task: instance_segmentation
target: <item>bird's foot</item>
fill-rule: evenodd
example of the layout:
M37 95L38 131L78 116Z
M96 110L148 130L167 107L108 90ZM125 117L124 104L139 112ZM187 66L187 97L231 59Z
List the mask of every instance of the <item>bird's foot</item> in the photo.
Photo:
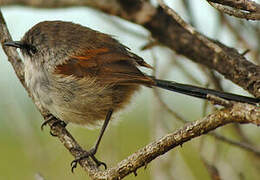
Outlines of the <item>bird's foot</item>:
M95 156L96 152L95 148L93 148L89 151L84 151L86 152L82 155L74 159L71 163L71 170L73 174L75 168L76 168L78 163L82 160L86 158L89 158L90 157L95 163L97 167L101 166L102 164L106 170L107 169L107 165L103 162L98 160Z
M59 124L60 125L63 127L66 127L67 124L63 121L56 118L52 115L51 115L42 123L41 128L42 131L44 128L49 122L54 121L50 126L51 130L52 129ZM53 136L57 136L54 134L53 134L50 130L50 134Z

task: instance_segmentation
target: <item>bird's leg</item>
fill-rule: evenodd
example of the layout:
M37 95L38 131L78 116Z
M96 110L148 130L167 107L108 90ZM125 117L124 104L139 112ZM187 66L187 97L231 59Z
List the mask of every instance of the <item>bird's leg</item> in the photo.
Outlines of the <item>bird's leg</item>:
M92 148L88 151L85 152L85 154L77 158L71 162L72 169L72 173L75 168L76 168L79 161L85 158L91 157L98 167L101 165L103 165L106 170L107 167L105 163L98 160L95 156L95 155L97 151L102 138L109 122L111 118L113 111L114 110L110 109L109 110L107 114L104 122L101 129L100 133L96 142L93 148Z

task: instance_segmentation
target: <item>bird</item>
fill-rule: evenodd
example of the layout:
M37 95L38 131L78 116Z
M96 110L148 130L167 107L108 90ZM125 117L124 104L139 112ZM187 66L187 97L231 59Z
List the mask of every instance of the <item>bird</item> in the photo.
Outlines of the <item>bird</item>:
M8 41L3 44L7 46L19 48L24 58L24 63L25 81L36 103L41 107L45 108L54 116L61 121L66 123L72 123L87 127L96 126L103 122L99 137L91 150L84 156L75 159L72 163L72 170L76 167L77 163L82 159L90 156L96 162L97 166L104 165L106 169L106 164L96 159L95 155L99 146L102 137L113 113L119 112L128 106L133 95L137 91L143 86L150 88L156 87L183 94L207 100L208 94L231 101L253 104L255 105L259 103L260 99L233 94L176 82L158 79L141 71L138 67L143 67L152 69L152 66L145 62L143 58L131 52L129 48L122 44L112 36L72 22L58 21L44 21L37 24L27 31L20 41Z

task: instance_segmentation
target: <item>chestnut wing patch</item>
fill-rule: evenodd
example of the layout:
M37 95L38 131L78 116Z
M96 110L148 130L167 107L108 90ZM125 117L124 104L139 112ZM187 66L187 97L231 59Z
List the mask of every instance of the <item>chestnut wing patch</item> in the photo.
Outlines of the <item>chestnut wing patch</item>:
M82 65L80 66L87 67L92 67L97 66L97 61L98 57L99 57L105 53L106 53L110 50L107 48L99 48L97 49L91 49L87 50L81 55L75 56L71 56L72 59L78 60L78 62Z
M98 59L100 56L101 58L103 54L109 51L109 49L107 48L99 48L95 49L89 49L85 51L79 55L71 56L69 60L67 60L64 64L58 65L54 71L54 73L62 75L65 75L70 76L70 75L81 78L85 76L95 75L94 74L95 72L98 68Z
M140 64L132 57L127 54L118 52L113 52L106 48L102 48L98 49L88 50L82 54L78 56L71 56L71 58L63 64L56 67L54 73L67 76L72 76L80 78L87 77L94 77L100 82L104 84L130 84L135 83L140 84L151 85L154 83L152 79L141 72L136 66Z

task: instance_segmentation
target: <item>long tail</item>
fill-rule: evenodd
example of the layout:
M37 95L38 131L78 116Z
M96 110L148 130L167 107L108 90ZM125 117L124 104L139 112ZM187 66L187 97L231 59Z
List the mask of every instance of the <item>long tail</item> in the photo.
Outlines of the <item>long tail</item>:
M243 96L230 93L223 92L215 90L198 87L190 85L187 85L171 81L162 80L156 79L152 77L156 83L155 86L168 90L191 96L200 98L205 99L207 99L207 95L212 95L228 100L230 100L238 102L242 102L252 104L256 104L260 103L260 99Z

